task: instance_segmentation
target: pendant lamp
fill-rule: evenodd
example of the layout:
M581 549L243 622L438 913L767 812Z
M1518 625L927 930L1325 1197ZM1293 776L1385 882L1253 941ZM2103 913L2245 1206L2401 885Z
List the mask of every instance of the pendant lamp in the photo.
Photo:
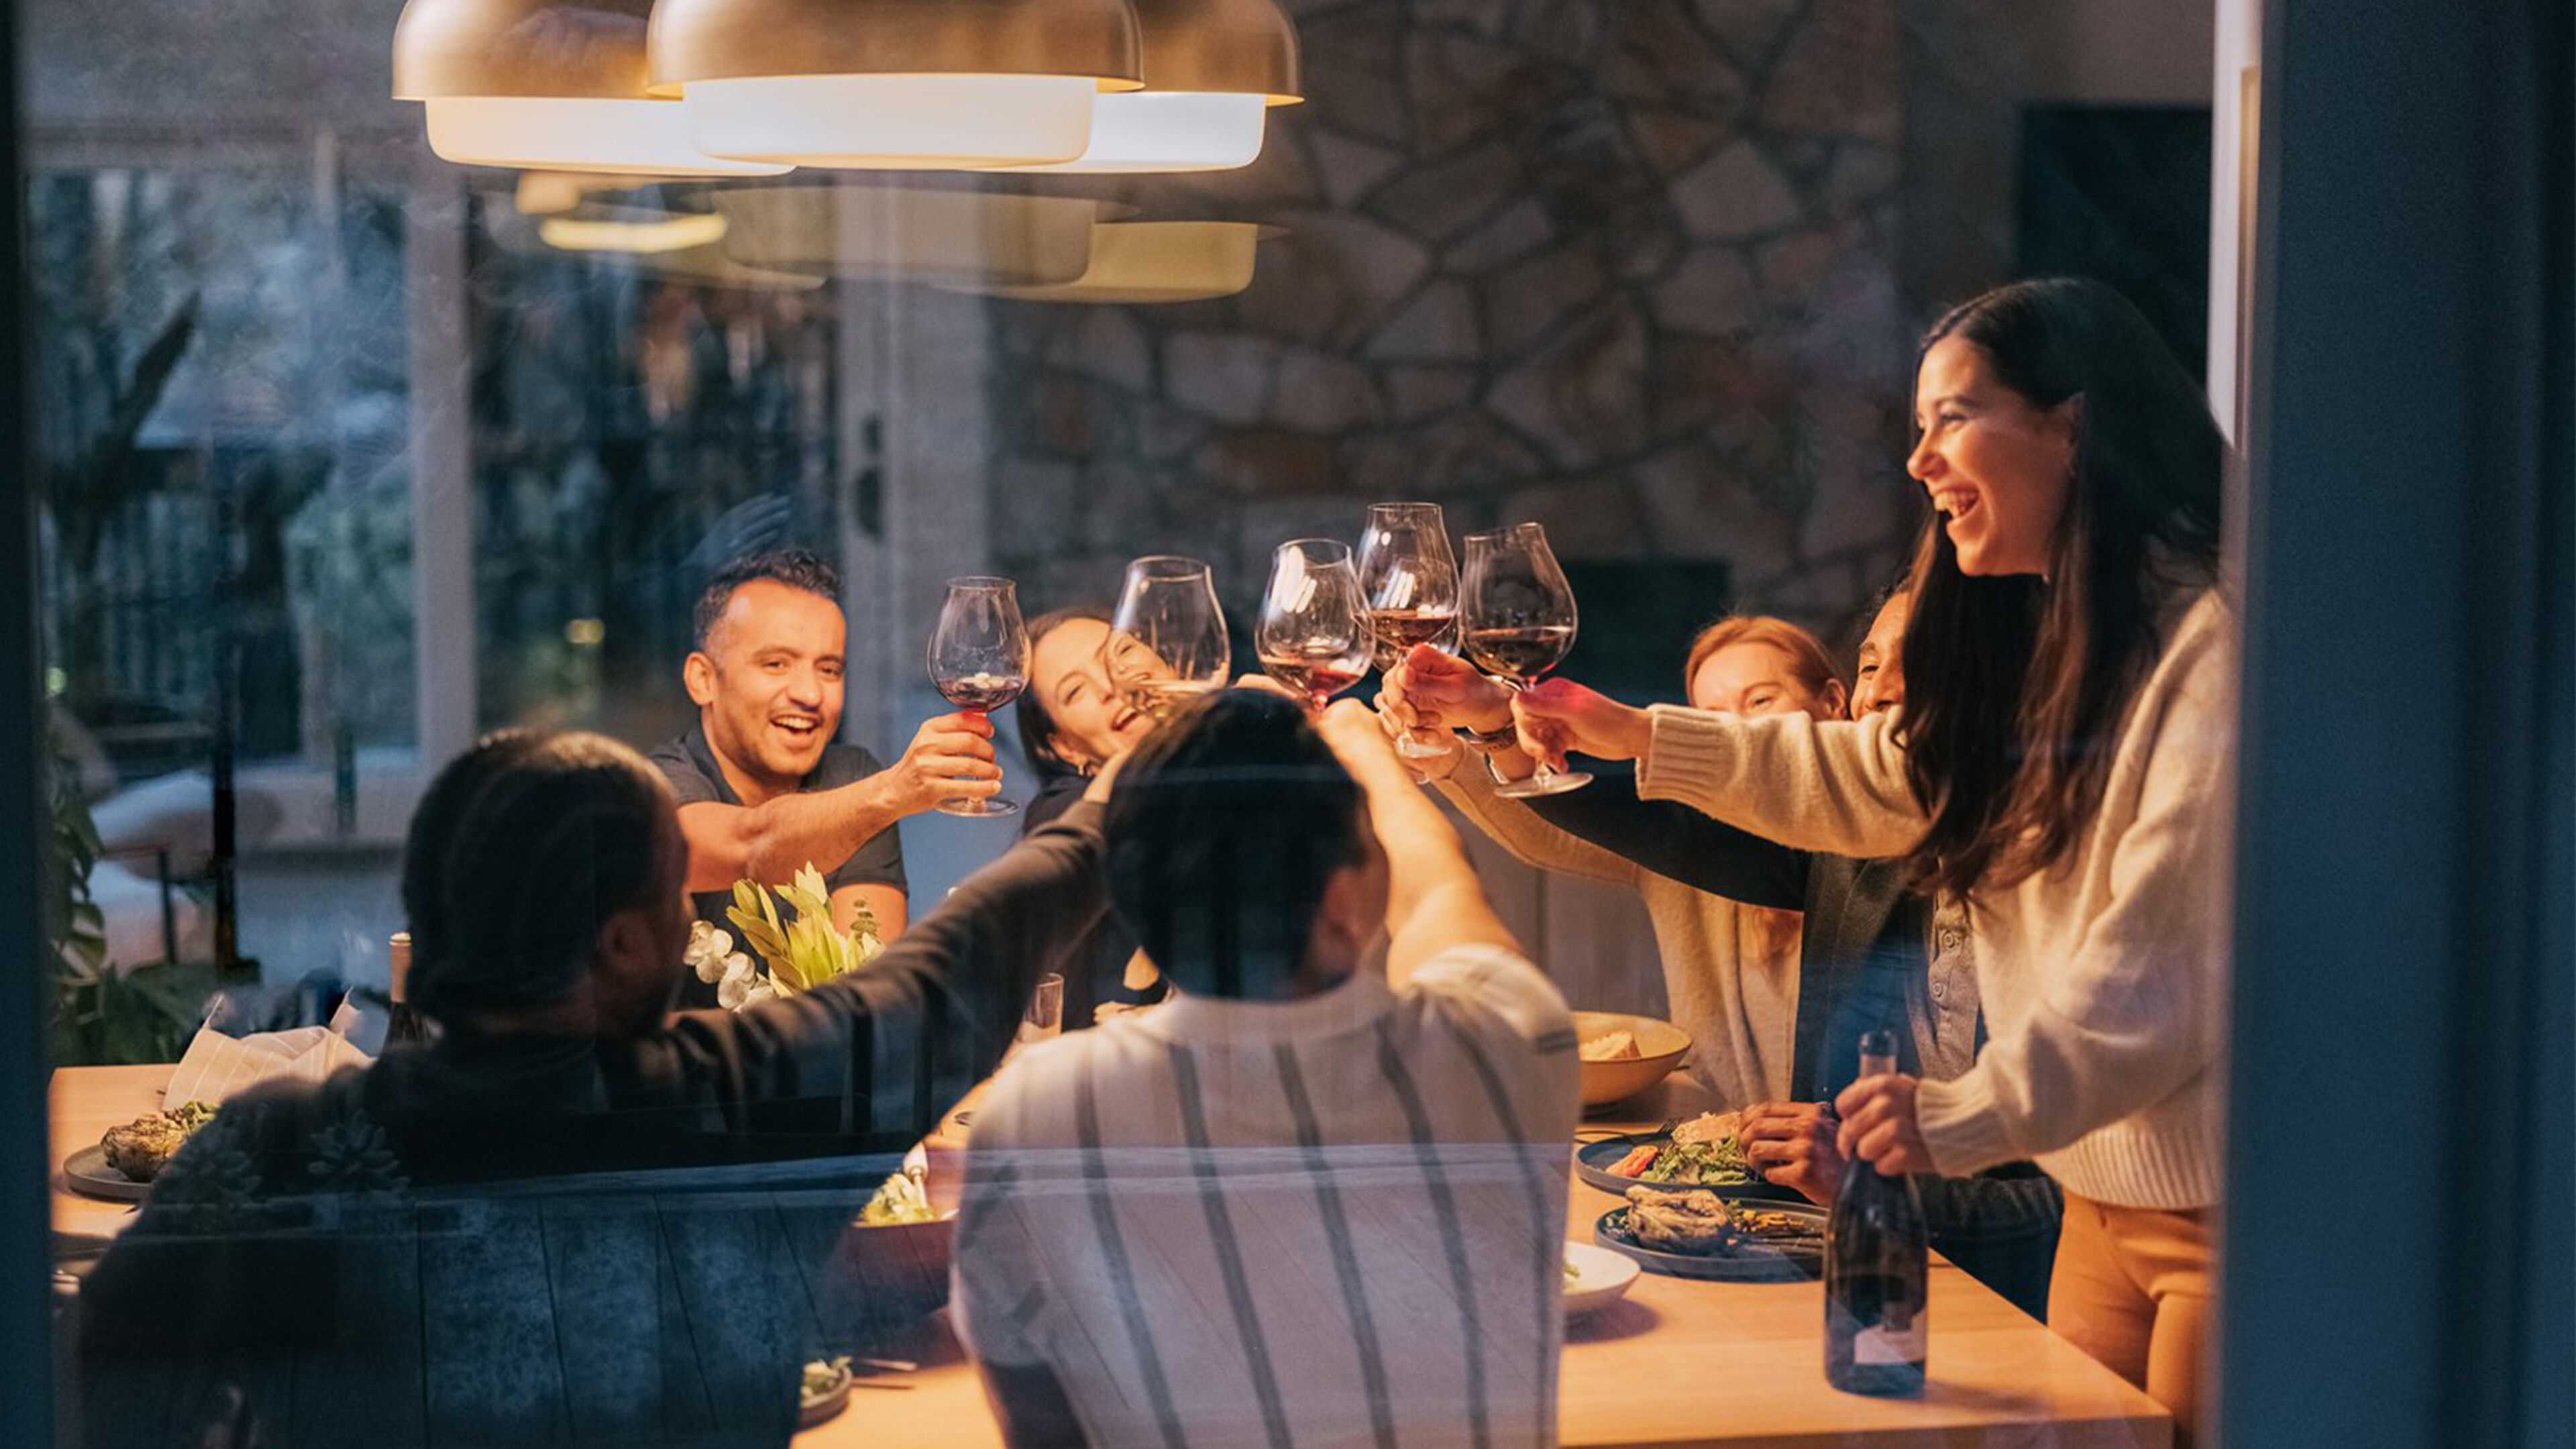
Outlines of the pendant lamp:
M685 107L644 88L648 0L594 0L577 7L548 0L408 0L396 26L392 62L395 99L423 101L429 145L443 159L468 164L677 176L776 175L789 168L783 164L719 158L698 149L689 137Z
M1095 96L1090 145L1079 158L1066 162L1009 169L1055 173L1139 173L1225 170L1249 165L1261 152L1268 108L1302 100L1298 47L1293 25L1273 0L1133 0L1140 31L1143 89Z
M1254 223L1201 221L1101 221L1092 226L1088 264L1081 275L1066 282L950 288L1024 301L1108 304L1154 304L1210 300L1246 291L1254 277L1256 244L1271 231Z
M729 224L722 248L734 260L756 268L967 290L1071 283L1091 265L1095 224L1108 208L1095 200L902 186L819 186L781 184L717 189L712 197L717 214Z
M649 83L657 92L682 94L697 145L714 154L778 164L897 169L998 167L1074 160L1089 144L1093 96L1103 90L1134 89L1138 83L1137 28L1128 0L662 0L653 11L648 46Z

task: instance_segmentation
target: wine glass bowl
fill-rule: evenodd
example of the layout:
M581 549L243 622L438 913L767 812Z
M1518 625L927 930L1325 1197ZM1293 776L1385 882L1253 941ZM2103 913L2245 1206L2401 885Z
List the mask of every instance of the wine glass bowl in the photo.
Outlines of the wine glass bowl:
M1544 677L1560 664L1576 639L1578 618L1572 590L1539 524L1525 523L1468 535L1459 604L1466 658L1516 692ZM1511 799L1559 793L1591 783L1588 773L1555 771L1540 759L1532 777L1499 787L1496 793Z
M1227 626L1213 588L1208 564L1179 556L1147 556L1130 562L1103 653L1103 669L1110 683L1137 709L1161 719L1186 699L1222 686L1229 668L1231 647Z
M1349 548L1332 540L1304 539L1283 544L1275 551L1273 568L1256 631L1256 653L1266 674L1305 697L1317 711L1333 696L1366 674L1374 641Z
M1027 685L1030 645L1011 579L972 576L952 579L929 645L929 673L940 694L961 710L986 715L1014 700ZM998 816L1016 813L1018 805L1010 800L953 798L937 804L941 812L965 816Z
M1373 660L1381 672L1391 671L1415 645L1427 643L1446 649L1455 649L1459 601L1459 569L1450 547L1441 508L1433 503L1395 502L1371 504L1356 566L1374 645ZM1417 760L1445 755L1444 747L1423 744L1407 732L1396 739L1397 753Z

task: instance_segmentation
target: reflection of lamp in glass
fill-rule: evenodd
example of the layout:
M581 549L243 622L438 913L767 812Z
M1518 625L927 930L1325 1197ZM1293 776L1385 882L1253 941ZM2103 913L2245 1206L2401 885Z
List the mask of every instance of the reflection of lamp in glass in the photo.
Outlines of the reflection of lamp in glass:
M1081 154L1090 137L1092 96L1101 89L1133 89L1138 72L1136 23L1126 0L663 0L653 10L648 46L649 81L657 92L682 94L697 143L715 154L782 163L893 169L1002 166L1069 160Z
M1008 169L1068 173L1131 173L1221 170L1250 165L1262 148L1267 108L1302 100L1297 41L1292 24L1273 0L1134 0L1141 37L1143 90L1100 94L1093 99L1091 144L1080 157L1068 162Z
M716 189L712 194L717 211L730 224L722 249L731 259L752 267L975 290L1006 285L1038 286L1072 282L1091 264L1094 224L1103 207L1092 200L917 187L781 185Z
M1254 275L1256 245L1270 230L1251 223L1103 221L1091 227L1089 265L1071 281L1031 285L992 285L963 289L1017 300L1104 303L1164 303L1205 300L1234 295L1248 288Z
M713 245L724 236L728 226L725 217L710 213L669 212L609 207L589 216L546 216L537 228L542 242L558 250L608 252L644 255L668 253Z
M429 145L441 157L458 163L671 175L775 175L784 165L717 158L698 149L690 139L683 105L649 95L644 87L647 0L591 0L580 7L541 0L408 0L396 27L393 52L393 95L423 102Z

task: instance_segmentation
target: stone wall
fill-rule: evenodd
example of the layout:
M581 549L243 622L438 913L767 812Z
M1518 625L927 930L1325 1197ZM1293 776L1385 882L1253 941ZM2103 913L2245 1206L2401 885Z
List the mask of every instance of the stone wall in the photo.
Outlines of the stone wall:
M1355 537L1366 501L1421 497L1447 504L1453 531L1535 517L1569 559L1725 560L1741 607L1835 625L1893 569L1916 506L1900 466L1910 357L1894 279L1902 83L1896 8L1874 0L1290 0L1303 42L1308 103L1273 112L1268 150L1251 169L1213 177L1136 179L1105 191L1155 217L1213 216L1278 224L1250 290L1227 301L1127 308L993 302L994 554L1036 607L1110 593L1128 556L1167 549L1211 558L1230 601L1250 607L1276 542L1303 534Z

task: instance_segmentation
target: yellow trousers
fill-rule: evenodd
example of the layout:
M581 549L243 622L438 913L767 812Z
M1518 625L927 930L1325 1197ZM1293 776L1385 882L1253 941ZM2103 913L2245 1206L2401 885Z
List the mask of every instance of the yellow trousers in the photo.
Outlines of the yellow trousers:
M2177 1449L2189 1449L2200 1421L2203 1361L2214 1286L2209 1210L2159 1210L2101 1204L2068 1192L2049 1294L2050 1328L2162 1404L2174 1417Z

